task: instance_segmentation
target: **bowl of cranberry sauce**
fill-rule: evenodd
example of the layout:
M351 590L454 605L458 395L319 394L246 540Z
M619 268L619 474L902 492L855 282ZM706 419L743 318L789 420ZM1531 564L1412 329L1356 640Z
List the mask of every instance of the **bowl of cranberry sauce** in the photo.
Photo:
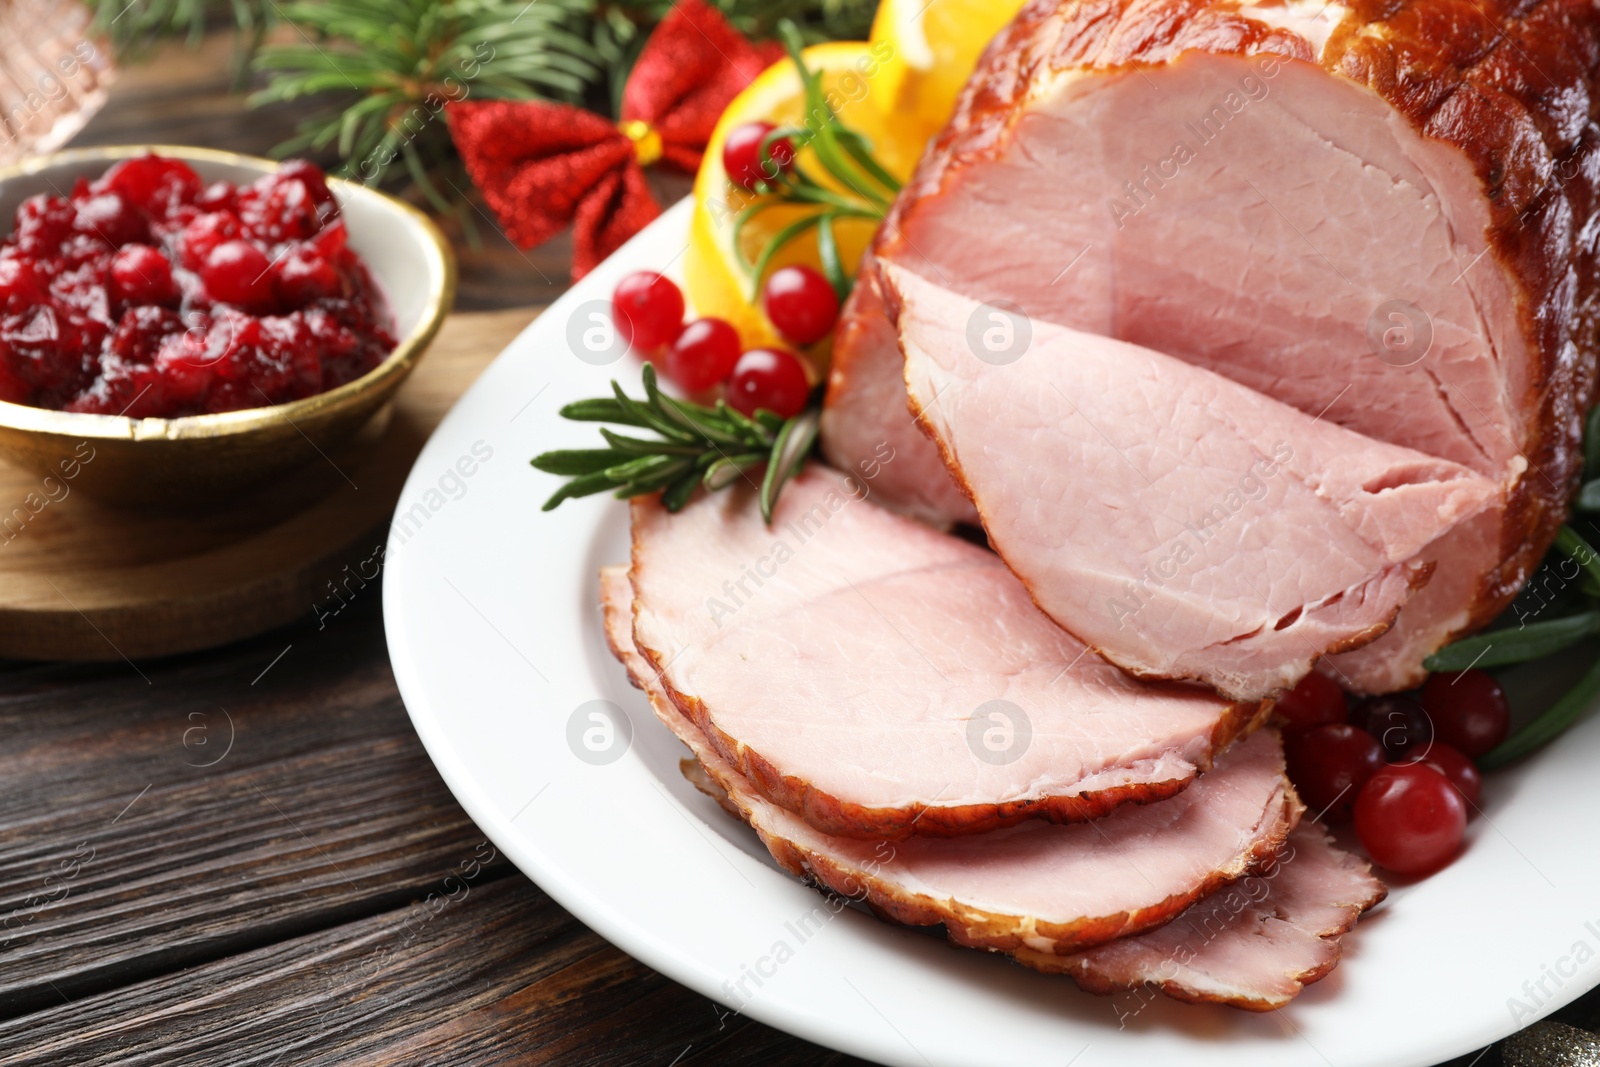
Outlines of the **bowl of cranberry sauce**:
M0 457L99 497L128 503L197 503L234 494L327 455L382 412L439 327L454 295L455 265L449 247L429 220L410 206L359 185L327 177L310 162L275 162L202 149L155 146L70 151L33 159L0 174Z

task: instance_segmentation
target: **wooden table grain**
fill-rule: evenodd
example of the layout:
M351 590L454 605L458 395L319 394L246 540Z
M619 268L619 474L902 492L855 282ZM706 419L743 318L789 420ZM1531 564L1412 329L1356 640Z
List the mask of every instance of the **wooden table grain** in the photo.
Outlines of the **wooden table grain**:
M214 651L162 661L95 665L0 663L0 1063L22 1065L410 1064L799 1065L860 1063L726 1011L631 959L587 929L508 864L453 801L410 727L388 666L376 583L321 627L313 620ZM74 143L187 143L260 153L289 134L300 110L287 104L249 113L228 90L227 38L211 37L199 49L172 47L124 73L107 106ZM489 231L483 249L464 251L460 308L546 304L564 288L568 247L559 241L524 256ZM1591 996L1561 1016L1592 1027L1600 1004ZM657 188L664 202L683 194L687 183L671 179ZM1475 1063L1493 1067L1500 1055L1492 1049Z

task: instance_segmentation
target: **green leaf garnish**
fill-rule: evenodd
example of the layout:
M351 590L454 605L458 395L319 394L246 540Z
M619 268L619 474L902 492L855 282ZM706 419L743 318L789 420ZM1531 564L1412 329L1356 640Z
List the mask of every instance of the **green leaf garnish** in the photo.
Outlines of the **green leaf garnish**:
M758 299L764 278L775 257L789 245L815 228L823 270L842 302L854 284L839 255L833 224L841 217L882 221L902 184L873 157L871 143L861 134L845 125L827 98L819 75L804 65L801 36L792 22L785 20L778 24L779 35L800 77L805 94L807 126L774 129L761 143L762 174L773 176L757 184L758 198L740 209L734 220L733 240L737 261L744 272L752 301ZM740 238L747 224L755 217L778 205L801 206L806 211L772 235L753 259L745 255ZM777 165L771 150L781 140L789 140L796 152L796 161L786 169ZM805 148L822 172L811 174L801 153Z
M630 398L614 380L612 397L578 401L561 408L561 416L577 422L603 422L656 431L655 439L617 433L602 426L600 432L608 448L559 450L543 453L530 462L537 470L570 478L542 506L548 512L565 501L611 490L619 500L661 491L664 509L675 513L688 503L698 486L716 492L742 479L756 485L748 473L765 464L766 472L760 484L759 503L763 519L770 524L775 503L785 483L797 473L815 446L821 409L814 405L788 421L762 409L749 418L720 401L713 407L668 397L660 391L653 365L643 364L644 400Z

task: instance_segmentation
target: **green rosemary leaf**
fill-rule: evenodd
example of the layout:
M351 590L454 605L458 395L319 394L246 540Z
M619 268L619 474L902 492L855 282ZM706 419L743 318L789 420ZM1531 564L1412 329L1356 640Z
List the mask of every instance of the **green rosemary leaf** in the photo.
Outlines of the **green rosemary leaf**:
M770 455L766 452L753 452L738 455L718 457L708 468L702 478L702 483L708 491L714 491L723 489L737 481L748 471L766 462Z
M783 427L785 421L779 416L767 409L762 408L757 410L753 416L756 421L772 434L779 432Z
M1587 611L1580 614L1530 623L1518 628L1507 628L1474 635L1453 643L1427 658L1424 666L1431 671L1460 671L1472 668L1492 668L1535 660L1558 652L1589 636L1600 634L1600 611Z
M617 453L633 456L645 456L662 454L695 457L704 452L704 446L700 445L630 437L623 435L602 427L599 432Z
M835 190L819 184L809 184L802 186L798 185L787 187L785 193L786 202L810 204L832 208L838 211L851 213L855 216L881 220L883 214L882 210L862 208L862 200L852 198Z
M667 486L662 495L662 506L670 513L676 513L687 503L701 483L702 475L698 469L692 469Z
M848 297L852 284L850 279L844 268L839 251L833 227L834 215L825 211L819 216L818 231L818 249L820 261L823 271L841 304Z
M731 238L731 242L740 266L747 274L754 269L754 261L747 258L743 251L742 235L746 226L755 218L771 208L783 206L785 201L773 196L766 196L752 202L739 210L735 217Z
M607 468L601 472L614 483L619 485L644 480L666 469L679 467L684 461L665 456L652 455L631 458Z
M760 490L759 503L763 520L770 525L776 500L786 482L797 473L816 441L821 409L809 408L787 422L779 433L773 447Z
M577 401L564 406L559 412L560 416L571 421L590 422L606 422L642 428L650 428L649 422L639 418L612 398L597 398Z
M857 164L862 168L893 197L901 188L901 183L880 164L872 154L870 144L859 132L845 127L841 124L836 131L838 142Z
M1527 756L1555 738L1582 717L1600 691L1600 659L1597 659L1576 685L1536 718L1507 740L1476 761L1482 770L1491 770Z
M1570 526L1564 526L1558 532L1554 544L1555 548L1579 564L1587 577L1600 581L1600 556L1588 542Z
M546 511L552 510L566 500L584 497L612 489L616 484L601 471L572 479L565 483L546 501L541 510Z
M743 447L748 444L735 429L717 419L712 409L682 402L664 396L659 398L660 408L667 416L690 428L708 441L724 446Z
M1576 510L1590 512L1600 511L1600 477L1583 484L1575 504Z
M763 249L750 273L750 280L752 285L750 297L752 303L758 303L760 299L760 286L767 268L776 254L784 247L800 235L818 224L821 215L811 215L797 220L785 226L774 235Z
M546 473L564 476L586 475L599 472L617 464L622 457L613 449L574 449L550 451L534 457L530 462L534 468Z
M636 418L643 420L642 424L671 440L692 443L696 440L696 436L652 409L648 405L639 403L626 395L619 384L613 380L612 384L615 401Z
M616 490L615 496L620 499L625 499L663 489L683 475L694 473L692 461L686 459L668 460L654 467L647 472L630 479Z
M769 429L728 405L725 400L719 399L715 409L719 417L727 420L733 425L752 443L759 442L761 449L769 449L773 441L775 429Z
M1600 405L1588 412L1585 422L1584 442L1585 458L1585 477L1589 479L1600 479Z
M647 395L647 403L651 410L677 425L680 430L705 440L724 445L742 445L738 435L719 423L714 410L690 403L675 401L660 392L652 364L647 362L643 369L643 380Z

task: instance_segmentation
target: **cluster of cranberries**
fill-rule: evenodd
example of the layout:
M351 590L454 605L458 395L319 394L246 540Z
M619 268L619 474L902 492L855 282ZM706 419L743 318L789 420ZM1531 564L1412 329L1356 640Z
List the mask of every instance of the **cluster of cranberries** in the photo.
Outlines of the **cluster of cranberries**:
M1324 675L1312 674L1280 699L1275 709L1283 720L1289 774L1305 803L1330 823L1354 821L1356 833L1374 862L1402 875L1428 874L1448 864L1459 851L1470 810L1475 810L1482 778L1474 761L1503 741L1509 729L1509 708L1504 692L1492 676L1480 670L1434 674L1418 692L1369 698L1351 704L1339 686Z
M685 301L676 284L658 273L645 271L627 275L613 292L614 321L619 333L641 354L659 357L664 375L689 394L702 394L721 384L727 404L747 416L762 408L787 419L805 409L811 386L800 356L785 348L744 348L736 328L724 320L707 316L684 323ZM822 339L832 329L840 308L833 288L821 274L806 266L789 266L773 272L765 288L764 308L777 333L794 344L807 345Z
M0 400L79 412L171 417L270 405L316 394L359 377L376 366L393 349L388 313L362 263L346 245L346 229L319 168L296 160L247 187L220 181L207 185L182 161L150 155L118 163L93 183L80 179L67 196L35 195L17 209L13 234L0 244Z

